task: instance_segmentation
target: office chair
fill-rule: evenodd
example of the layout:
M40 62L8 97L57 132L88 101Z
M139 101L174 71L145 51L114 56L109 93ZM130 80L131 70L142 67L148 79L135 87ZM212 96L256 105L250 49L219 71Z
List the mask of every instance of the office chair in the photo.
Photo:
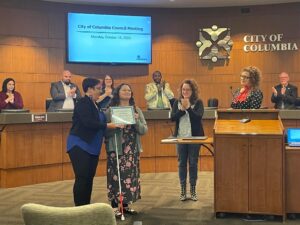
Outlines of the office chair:
M300 97L297 97L295 103L296 108L299 109L300 109Z
M72 207L56 207L41 205L40 204L28 203L29 204L24 204L21 208L22 215L25 223L25 225L116 225L116 221L115 216L113 210L109 204L103 203L96 203L82 206Z
M211 98L209 99L208 100L208 104L207 102L208 106L209 107L216 107L217 109L218 105L218 99L216 98Z
M47 111L52 101L52 98L47 98L45 101L45 107L46 111Z

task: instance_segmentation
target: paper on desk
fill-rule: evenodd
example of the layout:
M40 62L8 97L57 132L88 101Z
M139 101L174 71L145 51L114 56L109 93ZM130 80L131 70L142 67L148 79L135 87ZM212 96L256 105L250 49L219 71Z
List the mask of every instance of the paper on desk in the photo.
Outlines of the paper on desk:
M171 139L173 138L169 138L167 139L162 139L162 142L176 142L179 140L175 138Z

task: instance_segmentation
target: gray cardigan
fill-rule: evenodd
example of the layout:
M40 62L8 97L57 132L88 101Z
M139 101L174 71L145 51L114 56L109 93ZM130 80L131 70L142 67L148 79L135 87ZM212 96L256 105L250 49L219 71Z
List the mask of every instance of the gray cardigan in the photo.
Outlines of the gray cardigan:
M118 155L122 155L123 154L122 147L121 139L123 134L122 129L107 129L106 131L105 138L106 152L111 152L116 151L116 143L117 145ZM145 134L147 132L148 128L143 114L141 110L137 107L136 106L136 110L139 115L139 117L136 121L136 125L132 125L135 127L137 133L136 136L136 140L137 148L140 152L144 151L142 149L141 143L140 136ZM107 119L107 123L111 123L111 112L110 108L108 108L105 113Z

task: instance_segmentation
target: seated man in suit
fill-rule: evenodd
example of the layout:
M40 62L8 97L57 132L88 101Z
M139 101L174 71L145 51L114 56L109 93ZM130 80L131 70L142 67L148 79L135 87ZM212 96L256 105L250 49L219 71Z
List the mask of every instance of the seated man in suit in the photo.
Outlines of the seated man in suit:
M272 91L273 93L271 99L272 102L276 104L273 106L277 109L294 109L295 107L295 103L298 96L297 89L297 87L293 85L289 84L289 76L286 72L282 72L279 76L280 82L280 84L274 87L272 87Z
M75 102L81 97L80 91L77 85L71 82L71 77L72 75L70 71L66 70L64 70L62 76L62 80L57 82L51 83L51 87L50 92L52 99L52 101L47 111L50 112L54 112L58 109L74 109Z
M153 81L155 81L146 85L145 94L145 98L147 102L147 105L148 109L170 109L175 99L174 100L174 95L170 87L169 83L168 83L163 80L162 81L162 76L160 71L155 71L152 75Z

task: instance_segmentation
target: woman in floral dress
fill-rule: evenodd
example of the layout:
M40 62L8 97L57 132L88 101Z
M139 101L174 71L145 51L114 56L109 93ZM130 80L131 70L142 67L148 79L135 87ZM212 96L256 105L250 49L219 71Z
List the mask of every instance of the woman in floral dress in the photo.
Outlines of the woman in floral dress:
M111 130L107 131L106 138L107 162L107 178L108 198L112 206L115 210L116 217L122 216L117 206L120 202L119 195L119 183L117 165L116 151L118 151L122 194L123 198L123 208L125 213L134 214L137 212L128 206L141 198L140 175L140 153L142 150L140 136L145 134L148 130L147 125L142 112L135 104L131 87L127 84L121 84L116 88L111 101L110 106L106 112L107 120L111 122L111 106L116 106L120 107L125 106L133 106L135 113L135 117L136 123L132 125L125 125L121 128Z

